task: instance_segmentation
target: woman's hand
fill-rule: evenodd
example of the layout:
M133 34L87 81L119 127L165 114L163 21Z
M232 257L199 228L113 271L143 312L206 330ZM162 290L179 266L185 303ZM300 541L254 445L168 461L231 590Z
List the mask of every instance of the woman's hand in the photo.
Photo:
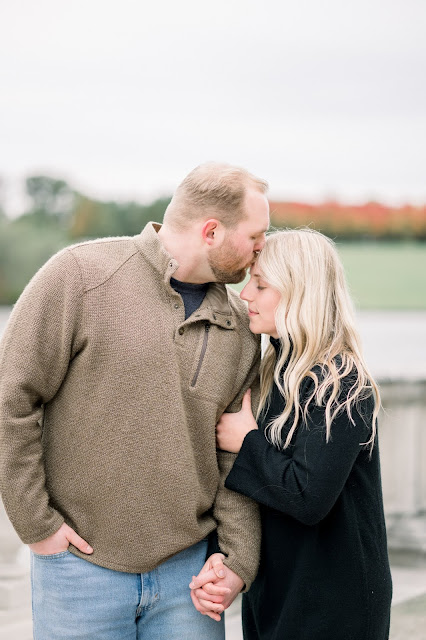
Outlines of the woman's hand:
M252 412L251 405L251 390L249 389L244 395L242 403L242 407L240 411L236 413L224 413L220 419L216 427L216 435L217 445L219 449L235 453L239 452L244 439L248 432L258 428L257 424Z

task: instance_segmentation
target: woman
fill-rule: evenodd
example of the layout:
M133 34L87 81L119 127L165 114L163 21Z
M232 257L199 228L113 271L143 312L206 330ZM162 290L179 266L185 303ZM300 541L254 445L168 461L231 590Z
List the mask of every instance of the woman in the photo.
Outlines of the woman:
M223 415L217 427L218 448L239 454L225 483L228 488L250 497L260 503L263 527L261 561L258 575L249 592L243 595L243 627L245 640L384 640L388 638L392 586L387 551L376 428L376 420L380 405L379 392L364 362L342 267L333 243L320 233L306 229L282 231L272 234L251 270L251 278L240 295L248 304L251 331L270 335L270 341L261 364L261 393L257 424L252 414L249 392L239 413Z

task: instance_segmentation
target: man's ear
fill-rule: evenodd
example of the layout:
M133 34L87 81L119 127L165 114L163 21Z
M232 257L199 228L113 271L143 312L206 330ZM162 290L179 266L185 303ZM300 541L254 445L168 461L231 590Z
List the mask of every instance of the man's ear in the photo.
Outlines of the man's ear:
M210 246L214 244L219 245L221 244L224 234L224 229L222 223L216 219L212 218L205 221L202 227L201 231L203 240Z

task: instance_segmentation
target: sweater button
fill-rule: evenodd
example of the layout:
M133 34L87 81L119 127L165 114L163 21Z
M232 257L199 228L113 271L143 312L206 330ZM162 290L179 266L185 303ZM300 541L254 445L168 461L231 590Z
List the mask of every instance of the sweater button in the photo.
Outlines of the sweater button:
M184 328L182 327L180 327L178 331L179 334L182 335L183 335L184 331Z
M177 303L175 303L174 306L175 309L179 309L179 306L181 306Z

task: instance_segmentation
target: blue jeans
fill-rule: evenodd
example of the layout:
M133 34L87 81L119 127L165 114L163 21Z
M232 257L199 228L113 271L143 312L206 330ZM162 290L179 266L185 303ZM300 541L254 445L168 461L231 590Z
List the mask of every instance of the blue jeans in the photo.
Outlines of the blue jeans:
M34 640L225 640L223 616L219 623L197 612L192 603L188 586L193 575L197 575L205 561L207 542L202 541L177 554L153 570L143 574L126 573L103 568L78 557L67 551L52 555L41 555L31 554Z

